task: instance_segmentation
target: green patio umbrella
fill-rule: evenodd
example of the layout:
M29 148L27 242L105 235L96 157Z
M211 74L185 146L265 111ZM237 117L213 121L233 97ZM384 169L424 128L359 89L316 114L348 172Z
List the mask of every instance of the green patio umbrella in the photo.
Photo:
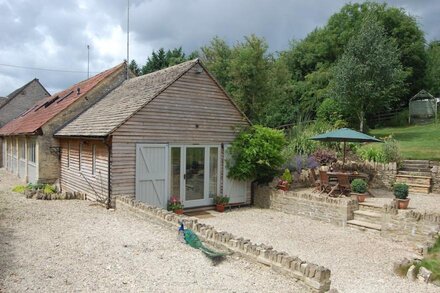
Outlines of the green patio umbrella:
M345 164L346 148L346 142L383 142L376 138L354 130L346 128L342 128L340 129L321 134L314 136L309 139L314 140L328 142L343 142L343 150L344 148L343 157L343 165Z

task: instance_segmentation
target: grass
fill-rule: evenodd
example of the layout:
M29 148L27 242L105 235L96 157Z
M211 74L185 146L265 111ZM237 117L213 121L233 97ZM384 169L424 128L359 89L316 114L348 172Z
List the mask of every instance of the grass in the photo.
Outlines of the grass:
M418 271L422 266L426 268L432 272L431 279L431 281L436 282L436 283L440 281L440 238L437 238L436 242L432 248L428 250L428 255L423 258L420 263L416 265L416 270Z
M440 160L440 123L436 124L432 124L411 126L383 128L371 130L370 134L380 138L392 135L399 143L402 156L405 159L439 160Z

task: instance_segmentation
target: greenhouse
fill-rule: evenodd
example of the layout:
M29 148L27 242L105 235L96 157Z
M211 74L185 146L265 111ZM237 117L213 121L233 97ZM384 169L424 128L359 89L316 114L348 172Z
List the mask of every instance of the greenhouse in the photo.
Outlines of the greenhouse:
M434 121L437 121L438 111L438 106L437 99L428 92L424 90L422 90L411 98L409 102L409 124L413 124L426 123Z

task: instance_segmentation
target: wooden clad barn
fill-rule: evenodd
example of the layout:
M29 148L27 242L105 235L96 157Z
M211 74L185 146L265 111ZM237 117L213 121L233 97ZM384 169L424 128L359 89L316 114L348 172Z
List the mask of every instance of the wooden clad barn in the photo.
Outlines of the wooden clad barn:
M26 111L0 128L0 134L3 138L3 145L7 170L29 182L54 183L59 177L59 164L60 148L57 140L53 136L55 131L78 115L123 82L126 76L126 66L124 62L117 66L72 86L54 95L41 99Z
M250 202L250 183L229 180L226 175L224 160L225 149L236 136L238 127L247 127L250 123L197 58L166 69L128 80L55 134L61 144L61 186L64 191L74 191L87 193L88 198L106 201L117 195L131 195L142 201L161 207L166 207L167 199L172 195L180 197L186 208L212 205L212 196L222 194L230 196L232 203Z

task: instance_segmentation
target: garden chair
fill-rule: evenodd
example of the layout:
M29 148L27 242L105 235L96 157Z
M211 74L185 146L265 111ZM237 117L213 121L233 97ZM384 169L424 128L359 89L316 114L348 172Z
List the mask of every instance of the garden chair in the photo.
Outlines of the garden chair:
M321 181L318 179L314 169L310 169L309 174L309 178L310 182L314 188L313 192L316 192L321 191Z
M331 196L334 191L338 188L338 184L332 186L332 185L329 180L329 177L326 171L319 170L320 179L321 193L325 192L329 195Z
M341 194L347 195L351 191L351 187L349 179L349 175L345 173L342 173L337 175L338 187Z

